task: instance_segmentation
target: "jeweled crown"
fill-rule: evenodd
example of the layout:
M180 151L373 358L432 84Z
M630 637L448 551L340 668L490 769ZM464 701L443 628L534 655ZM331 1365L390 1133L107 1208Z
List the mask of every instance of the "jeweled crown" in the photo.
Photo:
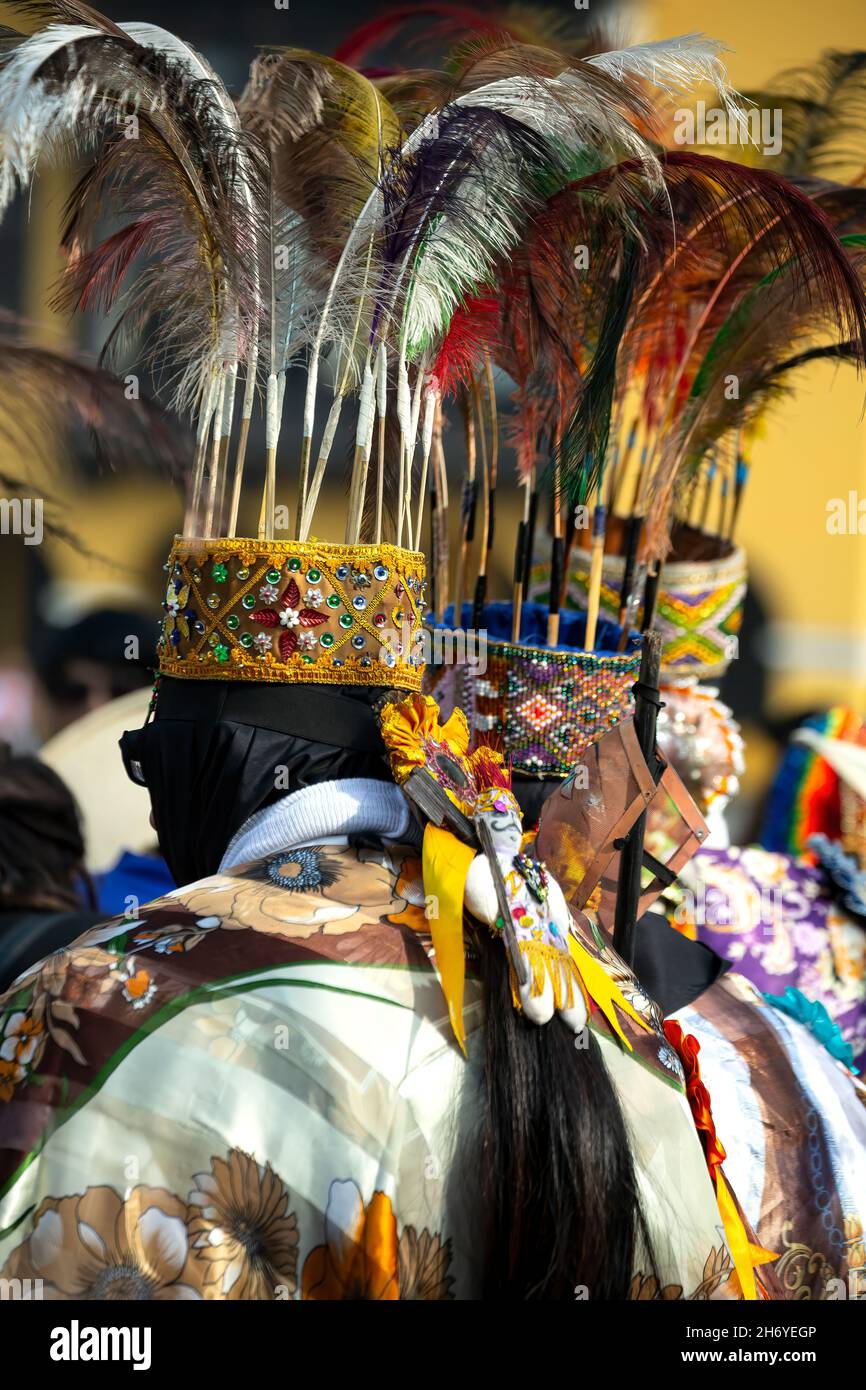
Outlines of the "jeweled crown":
M422 554L387 545L344 545L319 542L283 542L237 538L204 540L177 536L169 558L163 630L159 645L160 672L168 677L388 686L408 690L420 689L423 658L421 627L424 608L425 562Z

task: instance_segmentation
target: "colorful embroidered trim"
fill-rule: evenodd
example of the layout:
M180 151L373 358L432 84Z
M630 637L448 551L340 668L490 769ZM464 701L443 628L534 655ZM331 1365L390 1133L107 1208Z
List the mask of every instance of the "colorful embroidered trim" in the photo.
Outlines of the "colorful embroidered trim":
M736 639L741 627L743 605L747 587L746 557L740 548L717 561L671 562L662 568L655 624L663 636L661 678L668 681L689 676L704 680L722 676L736 653ZM600 605L601 613L614 619L618 615L624 567L623 557L609 555L604 558ZM567 588L567 603L571 608L586 609L591 557L588 551L575 547ZM549 582L549 562L533 565L530 591L533 599L546 599Z
M424 556L390 546L350 546L241 539L204 540L176 537L169 559L163 630L158 647L160 674L188 678L389 686L412 691L420 688L423 664Z

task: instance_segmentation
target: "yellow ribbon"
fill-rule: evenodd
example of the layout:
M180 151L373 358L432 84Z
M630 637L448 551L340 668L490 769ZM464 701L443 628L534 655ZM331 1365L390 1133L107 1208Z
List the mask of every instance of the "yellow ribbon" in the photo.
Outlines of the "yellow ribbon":
M778 1254L751 1243L721 1168L717 1166L715 1170L717 1203L721 1215L726 1238L744 1301L757 1301L757 1292L754 1269L758 1266L778 1259Z
M603 967L570 931L567 938L569 951L577 966L584 991L597 1006L626 1047L632 1051L632 1046L622 1029L616 1013L617 1007L643 1028L651 1032L651 1025L639 1015L625 998L619 988Z
M422 867L425 896L436 898L429 918L433 948L453 1031L462 1051L466 1055L463 1009L465 966L463 927L463 909L466 879L470 865L475 857L475 851L461 841L450 831L428 824L424 830Z

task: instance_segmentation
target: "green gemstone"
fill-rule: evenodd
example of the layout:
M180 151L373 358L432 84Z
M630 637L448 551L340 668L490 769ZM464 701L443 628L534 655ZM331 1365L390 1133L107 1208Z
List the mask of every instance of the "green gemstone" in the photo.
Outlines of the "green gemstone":
M230 614L226 620L226 625L230 631L236 631L240 623L240 617L236 614Z
M255 607L255 596L248 594L242 598L242 605L247 611Z
M321 577L321 571L316 568L311 568L307 573L306 578L311 583L317 583Z
M313 664L314 658L307 654L302 655L302 660L307 664Z
M222 562L218 562L212 566L211 576L216 583L224 583L228 577L228 567Z
M345 613L340 616L339 621L341 627L348 628L353 625L353 618L349 613Z
M229 660L229 647L223 643L219 643L214 649L214 654L218 662L223 664Z
M333 635L329 633L324 633L320 639L321 646L328 648L332 646L334 641Z
M301 567L301 560L297 557L291 557L287 562L287 568L291 571L298 571Z
M280 578L280 571L273 568L267 571L266 579L270 583L274 584L278 582Z
M252 646L253 640L251 633L243 633L239 640L241 645L245 648L249 648Z
M327 597L326 602L327 606L334 608L340 606L341 601L338 595L332 594Z

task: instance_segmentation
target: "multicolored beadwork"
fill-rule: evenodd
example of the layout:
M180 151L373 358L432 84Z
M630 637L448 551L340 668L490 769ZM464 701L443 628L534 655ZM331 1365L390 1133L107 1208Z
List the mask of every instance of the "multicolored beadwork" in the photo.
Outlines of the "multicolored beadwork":
M390 546L357 546L230 539L201 541L177 536L170 556L159 667L161 674L184 678L378 685L418 691L421 683L423 646L417 639L423 622L424 556ZM389 625L374 623L373 615L380 610L401 617Z
M543 862L521 852L515 856L512 862L515 869L523 878L531 895L540 903L544 903L547 899L549 888L546 866Z
M544 777L562 777L572 772L587 746L632 711L631 688L639 675L640 651L583 651L488 640L485 647L486 667L468 662L427 666L423 689L437 701L444 719L458 706L465 711L475 743L489 743L500 748L514 771Z
M691 676L699 680L718 679L727 669L735 654L747 585L746 555L739 547L726 556L715 560L667 563L662 570L654 625L663 635L661 678L665 683ZM624 563L622 556L606 555L603 564L600 611L615 620L619 612ZM591 555L588 551L575 547L568 579L566 604L573 609L586 610ZM549 582L549 559L533 565L530 589L532 599L544 601L547 597Z

